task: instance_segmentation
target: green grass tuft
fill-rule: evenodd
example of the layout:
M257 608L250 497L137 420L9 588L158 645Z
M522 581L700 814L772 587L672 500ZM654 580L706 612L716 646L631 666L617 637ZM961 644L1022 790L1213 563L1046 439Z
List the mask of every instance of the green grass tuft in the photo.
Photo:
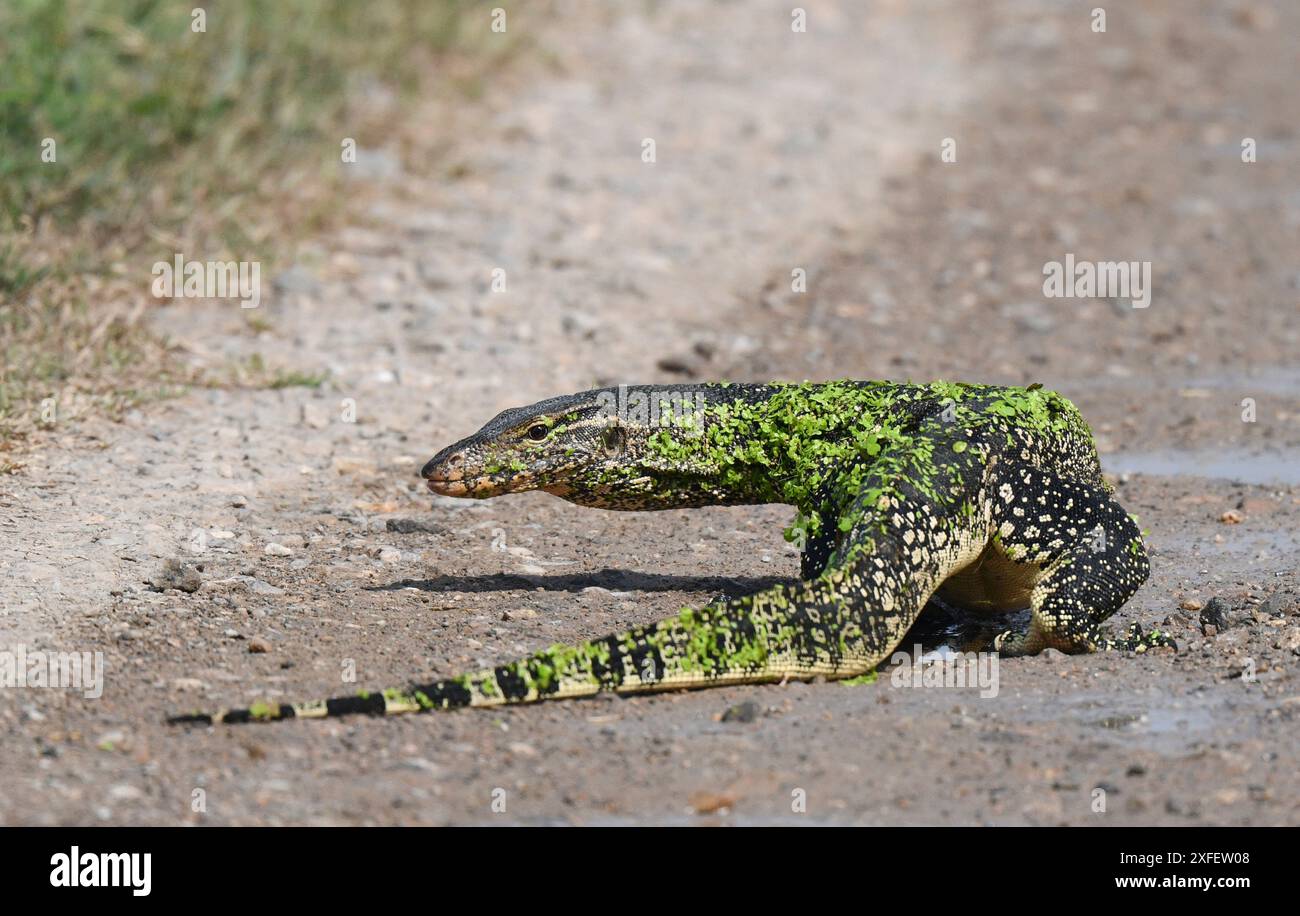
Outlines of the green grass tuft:
M349 102L373 86L413 89L432 55L458 44L469 3L456 0L280 0L274 3L234 0L208 5L204 32L192 31L191 4L145 0L7 0L0 8L0 56L6 67L0 89L0 215L12 225L49 216L66 221L92 212L103 229L130 222L135 207L155 189L151 176L165 176L170 193L197 205L215 188L224 192L256 190L270 160L294 151L324 163L338 160L337 144L310 151L315 142L339 131ZM42 161L42 143L53 139L56 162Z
M193 259L258 260L270 265L299 238L337 223L343 217L341 143L348 136L362 149L406 144L400 116L429 85L470 87L515 46L490 30L491 4L466 0L227 0L181 4L170 0L0 0L0 387L0 444L40 426L41 402L77 400L79 412L94 411L155 391L196 382L174 366L166 345L145 331L141 295L147 295L151 264L178 251ZM323 377L288 373L269 380L274 387L321 384ZM192 11L203 4L206 31L194 32ZM417 149L414 159L433 158Z

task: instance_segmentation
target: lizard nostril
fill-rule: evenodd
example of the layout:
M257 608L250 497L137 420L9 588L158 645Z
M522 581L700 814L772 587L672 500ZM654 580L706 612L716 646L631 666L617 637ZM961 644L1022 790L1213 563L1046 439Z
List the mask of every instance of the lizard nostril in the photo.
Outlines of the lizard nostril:
M427 479L443 478L460 471L464 463L464 454L460 452L455 452L444 456L441 452L426 463L421 471L421 476Z

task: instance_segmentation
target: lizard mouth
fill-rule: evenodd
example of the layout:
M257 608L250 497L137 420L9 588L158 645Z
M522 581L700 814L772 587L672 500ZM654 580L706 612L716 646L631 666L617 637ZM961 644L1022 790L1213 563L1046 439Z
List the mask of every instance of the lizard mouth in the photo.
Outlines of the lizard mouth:
M491 477L486 475L475 477L430 477L426 479L426 486L433 493L446 496L462 496L485 495L493 489Z
M426 478L426 487L435 494L455 497L486 498L507 493L524 491L535 488L534 476L530 474L517 473L504 478L500 475L490 474L466 477L458 476L434 476Z

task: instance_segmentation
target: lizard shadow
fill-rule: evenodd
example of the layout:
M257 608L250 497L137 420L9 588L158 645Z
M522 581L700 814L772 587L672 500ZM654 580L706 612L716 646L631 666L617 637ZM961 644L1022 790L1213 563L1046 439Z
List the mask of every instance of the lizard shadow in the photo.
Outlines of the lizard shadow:
M614 593L679 591L707 593L715 599L721 596L737 598L765 590L779 584L797 582L796 578L775 576L753 577L693 576L642 572L611 568L591 572L548 574L497 573L478 575L445 575L423 579L401 579L390 583L365 587L365 591L385 592L409 588L438 593L481 593L538 590L576 593L592 586ZM923 650L945 645L960 651L985 651L992 636L1004 629L1011 618L983 618L970 615L936 597L928 602L906 633L895 651L911 651L919 644Z
M673 591L722 593L732 597L747 595L791 580L786 577L746 577L692 576L652 573L607 568L595 572L531 575L502 573L458 576L445 575L424 579L403 579L387 584L368 587L367 591L391 591L410 588L433 592L486 592L534 590L577 592L590 587L602 588L614 592L654 592Z

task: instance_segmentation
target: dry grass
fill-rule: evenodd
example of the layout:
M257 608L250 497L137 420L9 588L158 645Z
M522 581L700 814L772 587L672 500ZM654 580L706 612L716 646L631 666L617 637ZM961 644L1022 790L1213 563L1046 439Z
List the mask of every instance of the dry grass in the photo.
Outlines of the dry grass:
M205 32L191 31L191 4L138 0L10 0L0 7L0 54L7 75L0 88L0 286L0 449L11 449L44 424L88 411L113 413L151 398L171 394L197 382L145 328L153 263L179 252L194 260L261 260L264 271L291 250L294 241L332 226L341 216L340 140L347 135L366 147L393 141L394 111L428 84L432 75L472 96L476 78L515 49L488 28L491 5L463 0L285 0L275 3L235 0L209 5ZM244 375L270 384L306 384L268 370ZM55 140L55 162L41 159L46 137Z

